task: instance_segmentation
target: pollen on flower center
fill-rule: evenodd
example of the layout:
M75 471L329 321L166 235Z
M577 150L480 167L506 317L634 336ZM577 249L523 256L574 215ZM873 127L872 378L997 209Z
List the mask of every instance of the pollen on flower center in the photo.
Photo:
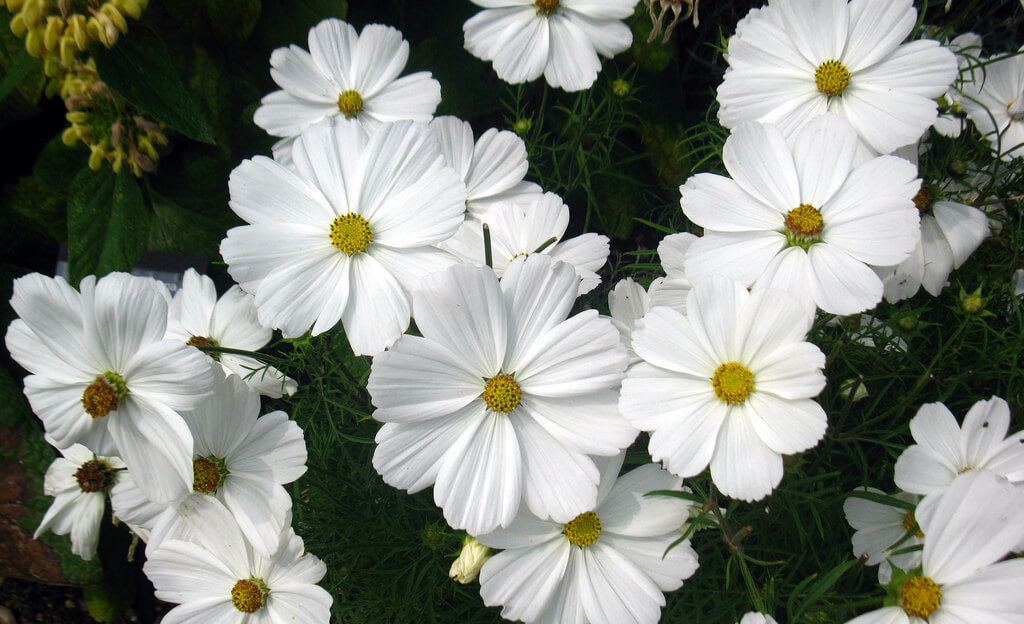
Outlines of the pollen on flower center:
M914 511L910 511L905 514L903 521L904 528L908 531L912 530L917 524L915 513ZM924 534L919 527L915 534L918 537L924 537Z
M742 404L754 389L754 377L751 371L737 361L721 365L717 368L712 379L712 383L715 394L722 401L728 404Z
M565 525L563 531L569 542L576 546L585 547L593 544L598 540L602 531L602 524L598 516L592 510L581 514Z
M373 230L366 219L354 212L335 218L331 226L330 236L332 244L340 251L351 256L364 251L369 246L373 239Z
M82 464L74 474L74 476L78 483L81 491L85 493L100 492L106 492L113 484L113 471L107 463L99 459L93 459Z
M238 580L231 591L232 603L239 611L246 613L254 613L265 605L265 594L267 590L266 586L261 579L250 578Z
M363 110L364 104L363 99L357 91L353 90L347 90L340 94L338 100L338 106L340 111L348 118L354 117Z
M934 194L926 187L923 184L922 187L914 197L913 201L918 210L922 214L930 210L935 200Z
M193 461L194 479L193 490L198 493L207 494L214 494L219 488L223 479L228 473L225 463L222 459L215 457L198 457Z
M784 224L790 232L798 236L809 237L815 236L821 233L824 225L822 216L819 210L813 206L808 204L802 204L788 212Z
M504 413L510 412L519 406L522 396L522 390L512 375L501 373L487 381L483 393L483 398L487 406L495 412Z
M821 64L815 71L815 82L819 91L828 96L836 96L842 94L849 84L850 78L850 73L846 67L838 60L830 60Z
M117 410L121 399L127 394L128 390L122 377L116 373L107 372L102 375L97 376L93 383L86 388L81 399L84 410L94 419L106 416L111 412Z
M928 577L916 577L909 580L903 587L901 591L900 604L907 613L913 616L926 619L941 606L942 591L940 586Z
M537 8L537 13L547 15L556 11L560 4L560 0L535 0L535 5Z

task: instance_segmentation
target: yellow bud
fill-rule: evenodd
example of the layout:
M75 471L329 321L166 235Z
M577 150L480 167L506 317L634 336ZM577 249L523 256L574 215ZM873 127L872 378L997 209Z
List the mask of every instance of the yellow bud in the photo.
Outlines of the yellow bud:
M74 7L73 6L72 0L58 0L57 2L59 10L60 10L62 17L67 18L72 12Z
M98 146L90 146L91 153L88 162L89 168L95 171L101 168L104 158L104 151Z
M124 151L121 147L117 147L117 148L114 152L114 156L112 164L112 168L115 173L119 173L121 171L126 155Z
M166 145L170 142L166 135L159 131L155 131L147 134L147 138L154 143L160 145Z
M42 46L42 37L40 31L37 29L32 29L27 32L25 40L25 45L27 50L32 56L39 57L41 56Z
M21 9L24 4L24 0L6 0L6 4L7 8L12 14L20 12Z
M47 50L53 50L57 47L61 35L63 31L64 22L59 18L51 15L47 20L43 40L45 46Z
M44 60L44 74L48 77L53 77L58 75L61 71L61 66L56 56L48 55Z
M114 3L121 12L135 19L139 18L143 8L134 0L114 0Z
M151 142L145 138L139 138L137 142L139 149L147 155L154 160L157 160L159 157L157 152Z
M144 10L148 7L148 0L136 0L141 9Z
M491 549L479 542L476 538L467 535L463 541L463 545L458 557L453 563L448 574L451 578L462 584L468 584L477 578L483 565L491 556Z
M111 125L111 144L116 147L117 150L121 150L121 146L124 139L125 133L124 123L119 119Z
M61 63L66 67L70 67L74 65L75 61L75 56L77 49L77 44L72 36L65 34L60 41L60 55Z
M88 46L90 42L87 26L86 17L80 14L76 14L71 17L70 22L70 29L73 35L76 44L79 50L85 50Z
M141 178L143 174L141 167L135 161L129 160L128 162L133 174L137 177Z
M41 0L25 0L21 13L28 27L34 27L41 20L43 6Z
M75 111L73 112L68 112L65 117L68 122L75 124L85 124L88 120L88 113L80 111Z
M12 19L10 23L10 27L13 33L18 37L24 37L27 31L27 26L25 22L24 17L21 13L17 13Z
M71 126L64 130L61 136L62 142L69 147L74 145L79 139L79 136L75 126Z
M89 38L92 40L98 41L105 44L105 31L97 16L94 16L87 19L87 27Z
M128 27L127 22L121 12L111 3L107 2L100 9L101 13L108 16L118 30L123 33L127 32Z

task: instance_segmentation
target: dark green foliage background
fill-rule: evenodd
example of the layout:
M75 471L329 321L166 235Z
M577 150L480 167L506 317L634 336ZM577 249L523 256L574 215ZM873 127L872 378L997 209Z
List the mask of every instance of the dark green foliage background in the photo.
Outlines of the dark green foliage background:
M44 98L42 71L5 27L0 28L0 141L2 153L0 296L9 297L11 278L32 271L52 272L59 244L68 244L72 277L132 268L143 250L203 255L222 290L231 283L217 249L227 229L241 223L228 208L227 175L243 159L268 151L274 140L253 124L252 114L262 96L276 88L268 73L272 49L294 43L305 47L308 28L327 16L347 18L358 27L375 21L397 26L412 45L407 71L430 70L443 86L439 113L470 119L478 133L489 127L510 128L519 121L530 152L530 179L564 196L574 215L569 234L593 230L613 237L613 254L602 287L577 304L607 311L606 292L622 276L647 283L659 270L654 250L665 232L693 230L678 207L678 187L692 172L723 171L720 154L727 133L715 121L714 91L722 76L724 40L755 1L701 3L699 27L684 22L668 43L645 41L651 28L643 4L630 22L636 35L633 49L608 62L590 91L570 95L537 82L510 87L462 48L462 23L479 9L466 0L376 2L333 0L153 0L116 49L95 51L101 76L129 102L177 131L162 152L157 173L142 179L84 168L89 150L62 145L63 105ZM1020 165L1006 166L981 192L983 202L1000 200L1006 208L1000 233L985 242L938 299L923 293L897 305L882 304L873 314L910 347L904 352L868 347L853 340L856 318L828 327L821 316L811 337L828 355L828 386L819 398L831 420L827 436L814 450L788 459L782 486L756 505L720 500L732 529L749 526L753 533L734 549L717 529L703 530L692 539L702 567L679 591L669 595L663 622L732 624L760 598L781 622L842 622L881 601L874 568L865 568L853 558L841 503L851 490L865 484L892 491L892 463L910 440L907 423L922 403L942 400L960 417L975 401L997 395L1009 400L1019 430L1024 409L1024 309L1008 288L1012 271L1024 265L1024 231L1021 214L1024 174ZM413 496L385 486L370 464L376 425L364 387L370 359L353 357L341 332L275 346L274 356L301 384L297 396L266 405L287 410L305 428L310 471L292 487L296 529L329 568L324 584L334 597L337 622L498 622L498 610L482 606L475 584L460 586L446 577L462 536L447 527L428 490ZM939 3L917 2L937 37L973 30L985 36L986 53L1016 50L1024 16L1018 1L957 0L947 15ZM969 132L955 141L932 135L934 149L923 165L933 180L944 179L953 160L986 167L992 164L978 137ZM39 475L51 458L24 401L14 395L0 407L0 422L33 429ZM969 316L958 310L958 293L981 288L990 316ZM870 396L855 404L838 395L840 382L861 379ZM649 462L643 435L629 454L628 464ZM688 482L697 494L711 496L710 479L705 474ZM616 78L629 82L631 93L616 97L610 87ZM4 354L5 365L16 379L25 373ZM14 312L5 307L0 322L8 324ZM874 330L876 345L889 338Z

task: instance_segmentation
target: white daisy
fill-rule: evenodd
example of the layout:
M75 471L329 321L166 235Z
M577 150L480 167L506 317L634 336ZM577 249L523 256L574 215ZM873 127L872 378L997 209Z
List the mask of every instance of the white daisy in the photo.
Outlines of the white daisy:
M956 56L933 39L903 43L916 24L917 16L912 0L797 0L773 0L768 6L753 9L737 26L736 34L729 39L727 59L729 65L718 91L720 122L731 129L746 121L761 121L775 124L788 136L818 115L830 111L847 119L873 151L884 154L917 140L936 120L937 110L935 99L944 94L958 73Z
M649 450L654 461L662 461L668 471L686 478L700 473L710 464L712 480L724 495L749 501L758 500L769 494L783 476L782 454L798 453L814 446L825 435L826 415L813 399L824 387L824 354L814 344L804 341L812 321L789 294L773 289L750 293L739 282L717 275L698 282L689 294L686 316L669 307L653 307L633 332L633 348L644 361L631 367L622 383L620 410L635 427L651 432Z
M757 612L747 612L737 624L778 624L776 620L772 616Z
M569 209L558 195L551 193L533 195L521 203L503 202L489 207L486 220L489 229L493 269L500 278L517 257L540 253L572 265L580 279L579 294L590 292L602 281L596 271L606 263L609 252L609 240L607 236L587 233L563 240L570 218ZM453 237L441 244L441 248L451 252L466 263L483 266L486 260L482 222L467 220Z
M983 73L965 91L966 96L963 105L968 115L982 134L986 136L1002 160L1008 161L1024 155L1024 54L1017 54L986 63Z
M177 410L193 409L211 393L213 380L206 356L177 340L163 340L167 320L169 295L165 287L154 280L114 272L97 281L93 275L82 279L80 294L63 279L33 274L16 279L11 304L20 317L9 326L5 341L14 359L32 374L25 378L25 393L56 447L65 448L78 442L103 455L120 455L131 469L138 483L152 499L166 502L177 498L193 481L191 458L193 439Z
M1007 436L1011 418L1009 407L1005 400L994 396L989 400L976 402L967 413L960 428L953 415L942 403L924 404L910 422L910 430L917 444L911 445L899 457L894 468L894 481L899 488L908 492L927 495L944 491L960 473L973 470L988 470L1015 483L1024 483L1024 431Z
M906 572L921 564L921 550L916 550L896 554L892 553L924 544L924 533L918 528L915 511L855 496L849 496L844 502L843 508L847 521L855 530L852 539L853 555L858 558L866 557L865 564L870 566L879 565L878 578L880 584L888 584L892 576L892 565ZM904 492L898 492L893 496L902 501L916 505L922 497ZM859 490L881 495L882 491L875 488L865 487Z
M474 142L472 127L467 122L451 116L443 116L430 121L429 127L439 140L446 163L454 169L467 187L466 216L481 221L495 202L513 201L528 201L543 192L538 185L523 180L528 170L527 152L524 141L513 132L491 128L486 131Z
M1024 536L1024 492L991 473L979 471L959 476L944 496L927 498L918 506L917 519L927 538L922 551L922 567L910 573L894 591L898 603L851 619L848 624L932 624L974 622L1020 623L1024 609L1024 558L999 562Z
M227 375L214 364L215 395L193 410L182 413L195 439L193 466L195 476L190 494L166 506L157 517L152 517L152 507L140 500L129 482L115 487L110 497L118 517L152 534L146 540L156 548L163 539L186 539L195 523L196 499L209 495L218 499L231 511L250 544L258 553L269 556L277 550L283 529L290 524L292 500L283 486L296 480L305 472L307 455L302 429L281 410L260 416L260 396L234 375Z
M481 595L487 606L502 605L502 618L528 623L655 624L665 603L663 592L677 590L698 568L698 559L688 540L675 544L680 537L679 528L687 520L690 503L680 498L644 495L655 490L680 490L682 481L654 465L641 466L617 479L623 456L604 460L599 492L594 508L564 523L540 520L523 511L508 528L478 537L483 544L505 550L486 561L480 575Z
M162 624L204 624L227 622L234 624L263 624L293 622L308 624L328 624L332 597L317 584L326 572L326 565L315 556L305 552L302 540L288 528L281 540L282 546L272 557L266 557L255 552L235 523L231 514L215 498L203 497L203 523L191 541L167 540L148 553L144 571L152 582L158 599L179 604L164 616Z
M651 307L666 305L686 314L686 302L692 283L685 271L685 259L690 246L699 238L691 233L676 233L664 237L658 247L658 254L666 277L653 283L649 290Z
M466 50L485 61L491 61L499 78L513 84L531 81L543 74L549 85L571 91L586 89L593 84L601 67L599 54L609 58L629 48L632 42L632 31L621 21L631 15L638 0L606 0L598 2L591 0L472 0L476 5L486 8L463 24Z
M795 295L811 313L815 306L833 314L850 315L872 308L882 299L883 283L869 265L893 267L908 257L920 239L919 216L912 199L921 186L913 164L893 156L875 157L855 167L858 138L850 125L830 113L819 117L793 133L788 140L773 126L752 122L739 126L726 141L722 159L732 178L705 173L691 177L680 189L682 210L693 222L705 228L705 234L688 248L685 265L687 277L695 281L712 274L724 274L758 290L767 287L784 289Z
M523 502L535 515L564 523L595 505L599 473L590 455L614 455L633 441L637 431L621 418L616 407L616 388L628 361L615 327L590 309L567 319L577 293L578 279L570 266L538 254L512 263L500 283L489 268L459 265L426 278L414 295L415 318L423 337L405 335L388 351L374 358L367 386L376 409L372 416L386 423L377 434L373 465L389 485L415 492L434 484L434 497L450 525L477 536L510 524Z
M260 324L281 329L286 338L299 337L312 327L313 336L329 330L340 320L355 354L375 354L394 342L407 328L410 318L410 292L423 276L455 263L454 257L432 246L452 236L464 219L466 189L452 169L445 165L438 144L425 125L402 122L383 126L370 136L355 122L340 120L315 125L296 139L293 149L294 171L264 156L244 161L230 176L231 208L251 225L232 228L220 246L230 273L243 289L254 294Z
M62 457L55 459L47 470L44 483L44 493L55 498L33 535L36 539L47 530L59 535L70 534L72 553L86 560L92 559L96 552L107 493L120 479L124 472L125 465L119 458L98 456L82 445L76 444L61 452Z
M184 274L182 286L175 294L170 305L168 323L165 338L181 340L192 346L209 346L252 351L262 349L271 339L272 331L259 324L253 296L234 285L218 300L213 281L190 268ZM272 398L280 398L282 393L292 395L298 387L295 380L249 356L229 353L207 353L228 372L239 376L261 393Z
M306 128L324 118L337 116L353 119L370 130L385 122L404 120L428 122L441 99L440 84L427 72L418 72L399 78L409 57L409 45L398 30L381 24L369 24L359 35L352 25L337 19L326 19L309 30L309 52L295 45L275 50L271 57L271 76L282 89L265 96L254 115L254 122L273 136L296 137Z
M936 131L945 136L952 137L958 137L962 132L965 126L963 92L966 86L974 82L976 76L980 77L982 73L978 65L982 51L981 47L982 41L981 37L975 33L970 32L959 35L949 42L948 46L957 56L959 76L953 86L940 98L940 102L944 105L934 124Z

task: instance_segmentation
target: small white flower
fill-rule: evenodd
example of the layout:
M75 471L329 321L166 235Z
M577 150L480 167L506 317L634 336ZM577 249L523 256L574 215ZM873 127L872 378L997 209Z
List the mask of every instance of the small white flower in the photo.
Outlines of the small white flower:
M821 406L811 399L824 388L824 355L818 347L804 340L812 321L789 294L773 289L751 293L739 283L719 275L698 282L689 294L686 317L670 307L653 307L633 332L633 348L644 361L629 369L622 383L620 407L625 418L638 428L651 432L649 450L654 461L662 461L668 471L686 478L700 473L710 464L712 480L725 496L751 501L767 496L783 477L782 455L800 452L816 445L826 431L826 416Z
M776 620L772 616L757 612L747 612L737 624L778 624Z
M607 236L589 233L562 240L570 220L569 209L558 195L550 193L532 195L521 203L504 202L492 205L487 214L486 223L489 227L493 269L500 278L516 258L537 253L548 255L573 266L580 280L579 294L590 292L602 281L596 271L606 263L609 252L609 240ZM441 244L441 248L451 252L466 263L483 266L486 260L483 230L483 223L467 220L453 237Z
M256 624L294 622L305 624L329 624L332 598L324 589L316 585L326 572L326 565L315 556L305 552L302 540L288 528L282 537L280 550L270 557L259 555L249 544L226 508L212 497L203 497L202 522L191 541L167 540L148 553L144 571L152 582L158 599L179 605L167 613L162 620L165 624L208 624L214 622L231 622L235 624Z
M866 557L865 565L879 565L878 578L880 584L888 584L892 576L892 564L904 571L912 570L921 564L921 550L897 554L890 553L924 544L924 533L919 529L914 511L850 495L844 502L843 508L847 521L855 530L852 539L853 555L859 558ZM904 492L898 492L893 497L916 505L922 497ZM865 486L861 491L882 495L883 491ZM907 535L913 529L914 533Z
M972 32L959 35L950 42L947 47L957 54L959 76L954 84L942 97L948 108L945 112L941 111L934 124L936 131L945 136L952 137L958 137L962 132L965 126L963 92L967 86L974 82L975 78L982 76L982 71L977 65L982 52L981 46L982 40L980 36Z
M764 7L752 9L737 25L736 33L729 41L727 59L729 65L718 91L719 119L726 128L735 128L745 121L761 121L775 124L788 136L822 113L831 112L846 118L860 136L875 152L885 154L918 139L937 119L935 99L944 94L957 75L957 56L934 40L920 40L903 43L918 21L912 0L774 0Z
M423 337L406 335L373 361L367 386L376 407L373 417L386 423L377 434L373 465L388 484L414 493L434 484L434 498L450 525L477 536L511 523L522 504L540 517L566 522L594 505L600 476L591 455L612 456L633 442L637 431L618 414L615 391L628 360L616 329L592 309L568 318L578 290L578 278L570 266L538 253L511 264L500 283L491 269L460 264L426 278L413 296L416 322Z
M427 72L418 72L399 78L408 58L409 46L397 29L379 24L366 25L360 35L350 24L337 19L326 19L309 31L309 52L295 45L275 50L271 57L271 76L282 89L265 96L254 115L255 123L272 135L289 138L297 136L307 127L326 117L344 117L354 120L370 130L385 122L404 120L428 122L441 99L440 84ZM290 141L279 142L277 149Z
M432 246L452 236L464 219L466 190L454 171L444 163L437 141L425 125L405 122L384 125L369 136L356 122L337 119L308 128L293 144L291 169L261 155L243 162L230 176L231 209L250 224L230 229L220 248L229 272L244 290L254 294L260 324L281 329L286 338L299 337L311 328L314 336L330 329L340 320L355 354L377 354L403 334L410 321L410 292L423 276L457 262L454 257Z
M1015 483L1024 483L1024 431L1007 436L1011 418L1008 404L998 396L985 401L979 401L972 406L964 418L962 427L958 425L952 413L941 403L924 404L910 422L910 429L916 444L909 447L899 456L894 468L894 480L899 489L917 494L928 495L945 491L956 477L963 472L978 470L990 471Z
M16 279L11 304L20 318L11 323L5 339L13 358L33 374L25 378L25 393L56 447L65 448L79 442L101 454L122 456L138 483L152 499L167 502L176 498L192 483L192 436L177 411L191 409L211 394L213 381L207 357L177 340L164 340L170 294L165 287L154 280L115 272L97 281L93 275L82 279L80 294L63 279L33 274Z
M922 553L922 567L914 572L898 587L893 589L898 603L851 619L847 624L941 624L947 622L1019 622L1024 609L1024 558L999 562L1024 536L1024 492L999 477L985 471L973 471L958 477L945 495L925 498L917 508L917 520L926 537Z
M462 547L457 558L453 563L449 571L449 577L462 584L467 584L477 579L481 568L493 553L490 548L480 543L476 538L467 535L464 539Z
M1018 297L1024 295L1024 267L1015 271L1012 276L1012 290L1014 295Z
M98 456L82 445L76 444L61 452L63 457L55 459L46 472L44 484L44 493L55 498L33 535L36 539L47 530L59 535L70 534L72 553L86 560L92 559L96 552L107 493L123 477L125 465L119 458Z
M624 455L613 458L604 459L599 492L595 507L564 523L539 520L523 510L509 527L480 537L482 543L505 550L489 559L480 574L481 596L488 606L502 605L502 618L527 624L565 622L604 624L656 624L666 601L663 592L676 590L698 569L697 555L686 540L672 546L681 537L678 531L688 516L689 501L669 496L644 496L654 490L680 490L682 481L653 464L644 465L616 479Z
M1009 161L1024 155L1024 54L1017 54L986 63L982 77L978 77L966 90L967 97L962 105L981 133L985 135L1002 160Z
M921 186L913 164L893 156L874 157L856 166L858 140L855 131L839 117L831 114L819 116L786 139L775 126L752 122L737 127L725 144L722 158L731 178L705 173L691 177L680 189L682 210L694 223L705 228L705 235L691 244L686 254L686 274L692 281L717 273L737 279L756 290L767 287L784 289L799 299L812 314L815 306L833 314L850 315L872 308L882 299L883 283L870 266L894 266L907 258L920 240L919 216L912 199Z
M497 202L512 201L519 202L528 201L543 192L538 185L523 180L528 170L527 152L523 140L513 132L491 128L486 131L474 142L472 127L468 122L449 116L443 116L430 121L429 127L439 140L442 153L448 165L454 169L467 187L466 209L468 218L482 221L492 205Z
M465 47L470 53L486 61L491 61L499 78L513 84L531 81L543 74L549 85L571 91L586 89L593 84L601 67L600 55L610 57L629 48L632 42L632 31L622 20L632 15L637 0L607 0L600 2L589 0L471 0L485 9L464 23Z
M181 289L176 292L170 305L168 324L165 338L181 340L193 346L209 346L252 351L262 349L271 339L272 331L259 324L253 296L234 285L218 300L213 281L190 268L185 272ZM285 376L275 368L268 366L249 356L227 353L206 353L221 364L224 370L239 376L264 395L274 398L293 394L297 387L296 381Z

